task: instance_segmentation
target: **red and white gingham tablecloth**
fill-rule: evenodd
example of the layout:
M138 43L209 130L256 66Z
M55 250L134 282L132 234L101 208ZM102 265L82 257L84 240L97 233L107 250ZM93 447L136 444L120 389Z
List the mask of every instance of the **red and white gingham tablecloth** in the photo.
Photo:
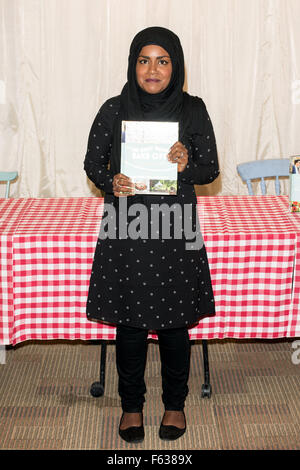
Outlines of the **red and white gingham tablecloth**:
M115 327L86 319L85 308L94 251L97 240L103 208L103 198L75 198L23 199L0 199L0 309L0 344L13 344L32 339L66 339L71 340L115 339ZM189 330L191 339L234 338L272 338L300 336L300 215L289 213L287 196L217 196L213 197L198 197L198 212L209 261L216 305L216 315L202 319L197 326ZM155 333L148 336L156 338Z

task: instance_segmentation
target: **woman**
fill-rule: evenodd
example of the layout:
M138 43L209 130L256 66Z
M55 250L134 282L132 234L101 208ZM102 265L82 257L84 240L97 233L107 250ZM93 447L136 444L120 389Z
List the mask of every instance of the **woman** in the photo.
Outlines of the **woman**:
M120 95L105 102L95 119L90 132L84 167L87 175L97 187L105 191L105 203L119 213L137 203L143 204L150 214L155 204L163 204L165 210L176 204L181 210L181 220L187 212L191 216L194 239L199 240L199 232L194 185L211 183L219 174L216 146L212 124L202 100L183 92L184 76L184 61L182 48L179 39L173 32L161 27L150 27L138 33L131 44L128 62L127 82ZM203 243L193 245L187 250L187 241L192 238L184 233L181 238L173 236L177 216L170 219L170 228L173 235L166 239L160 230L159 237L133 239L119 236L118 215L116 219L118 236L99 240L95 252L87 303L87 318L116 324L116 362L119 380L118 390L121 398L122 414L119 429L120 436L128 442L140 442L144 439L143 413L144 395L146 391L144 377L147 349L147 338L149 330L157 332L161 359L162 387L162 399L165 410L159 432L160 439L176 439L185 433L186 425L184 406L187 394L190 358L190 345L188 327L196 323L203 315L214 315L214 301L206 252ZM176 195L135 195L134 186L129 177L120 173L121 120L179 122L179 140L175 142L166 158L178 167L178 186ZM148 220L149 229L152 223Z

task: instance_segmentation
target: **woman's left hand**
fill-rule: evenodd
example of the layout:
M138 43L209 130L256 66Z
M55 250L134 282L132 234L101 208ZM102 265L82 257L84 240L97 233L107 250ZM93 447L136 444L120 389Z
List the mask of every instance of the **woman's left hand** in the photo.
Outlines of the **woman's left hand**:
M168 160L173 163L177 163L178 165L178 172L182 172L185 169L188 162L188 152L186 148L182 143L178 141L172 146L168 155Z

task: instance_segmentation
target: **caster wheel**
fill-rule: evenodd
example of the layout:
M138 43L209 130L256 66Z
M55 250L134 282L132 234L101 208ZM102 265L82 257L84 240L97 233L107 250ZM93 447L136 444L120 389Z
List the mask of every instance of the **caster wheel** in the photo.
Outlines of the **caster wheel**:
M104 393L104 389L103 385L99 382L95 382L91 385L90 392L93 397L98 397L103 395Z
M202 391L201 395L203 399L205 397L209 398L211 397L212 389L210 384L203 384L202 387Z

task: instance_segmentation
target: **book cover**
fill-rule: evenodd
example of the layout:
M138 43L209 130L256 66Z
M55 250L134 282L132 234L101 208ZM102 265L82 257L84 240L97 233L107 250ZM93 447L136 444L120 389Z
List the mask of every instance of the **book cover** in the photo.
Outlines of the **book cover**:
M177 165L168 161L167 156L172 145L178 141L178 122L127 121L122 121L121 156L121 173L129 177L135 185L135 190L136 194L152 194L177 195Z
M295 155L290 158L289 175L289 204L291 212L300 212L300 155Z

